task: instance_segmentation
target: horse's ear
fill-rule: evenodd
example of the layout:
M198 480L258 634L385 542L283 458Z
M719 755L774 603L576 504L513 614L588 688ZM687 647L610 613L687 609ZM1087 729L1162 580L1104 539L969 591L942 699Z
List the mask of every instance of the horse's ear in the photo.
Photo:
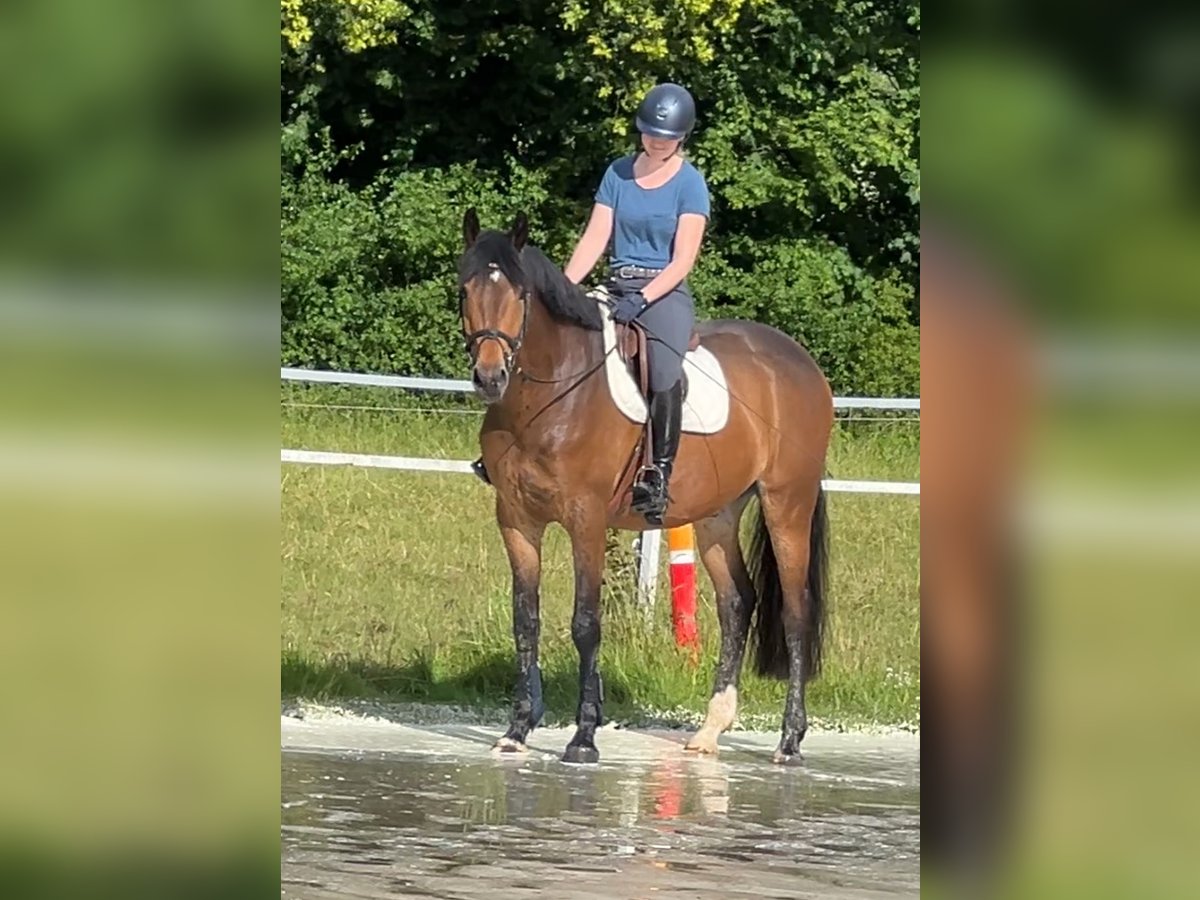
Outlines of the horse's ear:
M517 250L521 250L526 243L528 238L528 221L524 212L519 212L509 232L510 239Z
M480 231L480 223L475 208L468 209L464 217L463 224L463 233L465 245L468 249L474 244Z

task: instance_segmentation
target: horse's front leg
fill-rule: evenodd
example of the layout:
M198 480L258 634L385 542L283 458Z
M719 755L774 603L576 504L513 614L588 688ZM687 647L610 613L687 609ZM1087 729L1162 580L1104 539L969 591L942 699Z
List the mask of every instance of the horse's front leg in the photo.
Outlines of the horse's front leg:
M592 514L582 514L576 522L566 523L572 541L575 576L575 602L572 623L572 638L579 654L579 700L576 719L577 729L563 756L564 762L583 763L598 763L599 756L595 743L595 729L602 724L603 687L599 669L599 654L601 637L600 596L605 557L605 519L603 509L598 509Z
M500 509L498 514L503 539L512 569L513 629L517 660L517 675L510 726L504 736L496 744L494 748L502 752L520 752L526 749L525 742L530 731L539 723L544 711L541 675L538 660L539 635L540 631L539 598L541 547L545 525L530 522Z

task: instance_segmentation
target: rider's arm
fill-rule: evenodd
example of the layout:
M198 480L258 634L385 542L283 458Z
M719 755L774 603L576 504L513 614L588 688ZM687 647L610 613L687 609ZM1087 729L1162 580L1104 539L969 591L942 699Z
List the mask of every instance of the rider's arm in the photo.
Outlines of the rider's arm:
M593 207L588 224L564 270L565 276L574 283L579 284L588 276L607 247L613 228L613 208L597 202Z
M695 213L686 213L679 216L676 232L672 257L668 266L642 289L642 293L650 303L669 293L686 278L692 269L698 256L707 222L706 216Z

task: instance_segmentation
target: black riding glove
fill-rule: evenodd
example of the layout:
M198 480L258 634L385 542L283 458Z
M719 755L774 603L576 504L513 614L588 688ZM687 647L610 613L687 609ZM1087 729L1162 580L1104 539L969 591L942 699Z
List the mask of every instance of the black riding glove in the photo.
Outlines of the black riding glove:
M635 319L647 306L648 302L640 290L624 294L617 299L613 306L612 317L615 322L622 324L627 324Z

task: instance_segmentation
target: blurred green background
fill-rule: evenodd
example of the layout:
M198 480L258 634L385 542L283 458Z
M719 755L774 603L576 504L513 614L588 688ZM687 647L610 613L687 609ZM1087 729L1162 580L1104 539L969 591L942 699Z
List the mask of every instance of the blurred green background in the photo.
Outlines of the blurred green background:
M1030 415L1006 420L1004 473L976 466L975 482L996 488L980 517L1000 521L992 547L1009 565L1003 585L977 571L979 595L941 596L922 613L926 629L931 608L1012 624L1011 630L989 629L989 650L1007 661L1003 696L1017 713L974 746L985 763L972 777L996 785L1008 817L981 843L993 810L950 794L936 778L923 791L924 888L944 896L1087 897L1196 896L1197 881L1192 850L1200 836L1196 776L1190 764L1200 670L1187 638L1197 628L1196 585L1200 583L1200 469L1194 464L1200 390L1200 222L1197 205L1197 101L1200 97L1200 24L1194 16L1165 8L1015 3L932 7L922 49L922 159L926 185L924 264L946 290L922 290L926 339L940 322L949 347L968 344L979 351L958 366L960 381L987 381L990 351L1023 353L1026 383L1007 391ZM923 513L930 522L949 460L968 466L972 434L986 433L998 410L958 405L955 421L938 420L936 394L945 388L947 366L939 379L923 380ZM925 752L970 742L950 721L925 716ZM945 545L922 541L923 577L956 565ZM924 693L931 706L939 690L957 687L929 679ZM980 710L982 720L1004 716L1000 708Z

